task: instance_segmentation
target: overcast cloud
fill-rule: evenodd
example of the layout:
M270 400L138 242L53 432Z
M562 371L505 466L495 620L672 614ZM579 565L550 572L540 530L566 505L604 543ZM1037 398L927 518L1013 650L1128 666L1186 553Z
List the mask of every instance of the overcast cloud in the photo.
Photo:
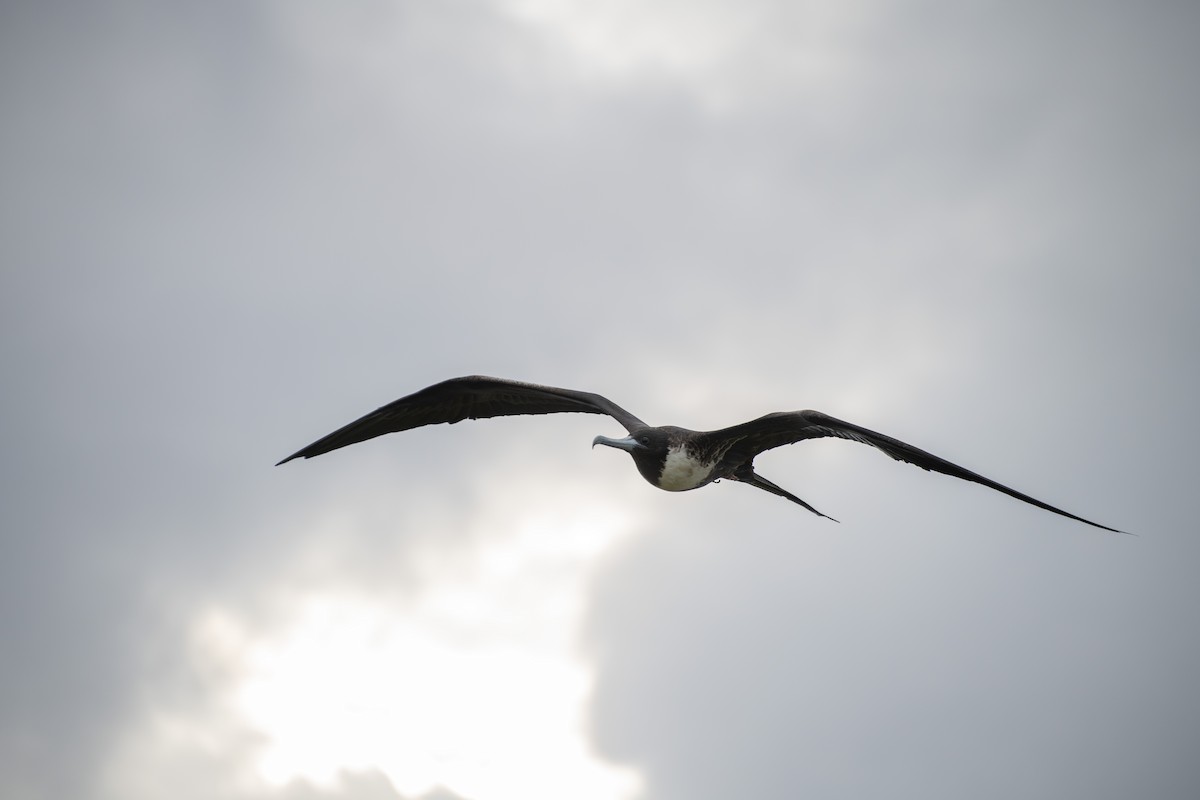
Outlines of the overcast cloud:
M0 10L0 441L0 795L15 800L711 800L742 797L1063 798L1200 796L1200 537L1194 511L1200 288L1200 12L1193 4L517 0L161 3L109 0L85 4L6 2ZM773 411L812 407L897 436L1073 512L1139 535L1110 535L842 441L813 442L764 454L759 471L842 522L838 525L737 483L674 496L651 489L622 454L587 445L620 427L603 417L561 415L416 430L275 470L276 460L380 404L445 378L474 372L599 391L652 423L715 429Z

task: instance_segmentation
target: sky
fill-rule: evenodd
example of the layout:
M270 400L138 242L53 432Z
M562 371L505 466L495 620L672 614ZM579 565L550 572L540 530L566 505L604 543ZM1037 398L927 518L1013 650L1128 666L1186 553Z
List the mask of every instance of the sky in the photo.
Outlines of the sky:
M377 0L180 3L104 0L83 5L15 0L0 5L0 737L0 796L14 800L704 800L729 797L1060 798L1196 797L1200 790L1200 533L1194 520L1200 332L1200 9L1194 3L694 0ZM807 442L760 456L759 472L841 522L735 483L674 495L647 486L623 452L588 446L621 426L591 414L509 418L414 430L275 469L275 461L377 406L448 377L482 373L599 392L651 423L717 429L773 411L814 408L903 439L1076 514L1137 535L1109 534L844 441Z

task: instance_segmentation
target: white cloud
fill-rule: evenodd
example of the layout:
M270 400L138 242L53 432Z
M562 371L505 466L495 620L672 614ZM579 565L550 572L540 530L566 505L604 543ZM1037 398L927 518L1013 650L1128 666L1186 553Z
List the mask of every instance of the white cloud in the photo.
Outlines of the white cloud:
M702 0L698 2L619 0L601 3L546 0L509 0L500 4L518 18L545 30L547 35L564 41L579 60L593 64L596 69L624 75L642 69L660 69L685 74L707 71L741 46L754 28L762 9L753 3L740 5Z
M169 699L152 700L142 720L129 731L108 779L113 796L153 797L169 785L169 775L146 769L148 763L176 764L201 752L215 753L240 765L228 782L241 793L266 796L298 781L333 792L347 773L379 772L404 796L421 796L442 787L460 796L485 800L550 800L567 796L588 800L619 800L633 796L639 785L636 773L601 761L591 750L583 722L594 676L576 650L591 565L630 526L623 513L586 503L568 487L552 502L497 496L474 514L476 531L447 551L425 538L398 557L416 565L415 590L394 594L357 590L348 575L319 587L288 579L285 572L260 577L274 613L256 617L243 605L210 606L198 612L191 624L192 659L209 688L189 706L172 708ZM237 748L220 753L234 731ZM311 570L311 559L300 556L303 572Z
M598 3L581 0L499 0L498 6L541 35L550 51L558 53L582 78L635 84L640 81L677 83L699 98L710 110L724 110L745 100L759 100L788 83L793 89L819 86L841 78L850 67L844 41L861 16L857 4L806 2L784 6L766 2L729 3L722 0L620 0Z

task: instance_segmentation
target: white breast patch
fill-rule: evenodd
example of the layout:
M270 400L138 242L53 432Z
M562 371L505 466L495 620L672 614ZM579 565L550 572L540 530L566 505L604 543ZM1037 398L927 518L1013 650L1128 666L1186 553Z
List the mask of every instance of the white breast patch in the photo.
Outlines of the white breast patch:
M668 491L684 491L693 489L703 484L710 474L713 465L709 463L702 463L691 457L683 447L673 447L668 451L659 481L659 487Z

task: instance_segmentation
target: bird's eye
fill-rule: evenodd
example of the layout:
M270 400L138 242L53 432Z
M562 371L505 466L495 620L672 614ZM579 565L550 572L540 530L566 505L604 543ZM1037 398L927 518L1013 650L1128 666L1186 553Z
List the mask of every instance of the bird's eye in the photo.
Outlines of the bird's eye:
M644 435L639 438L639 442L644 445L649 445L650 441L650 437Z

